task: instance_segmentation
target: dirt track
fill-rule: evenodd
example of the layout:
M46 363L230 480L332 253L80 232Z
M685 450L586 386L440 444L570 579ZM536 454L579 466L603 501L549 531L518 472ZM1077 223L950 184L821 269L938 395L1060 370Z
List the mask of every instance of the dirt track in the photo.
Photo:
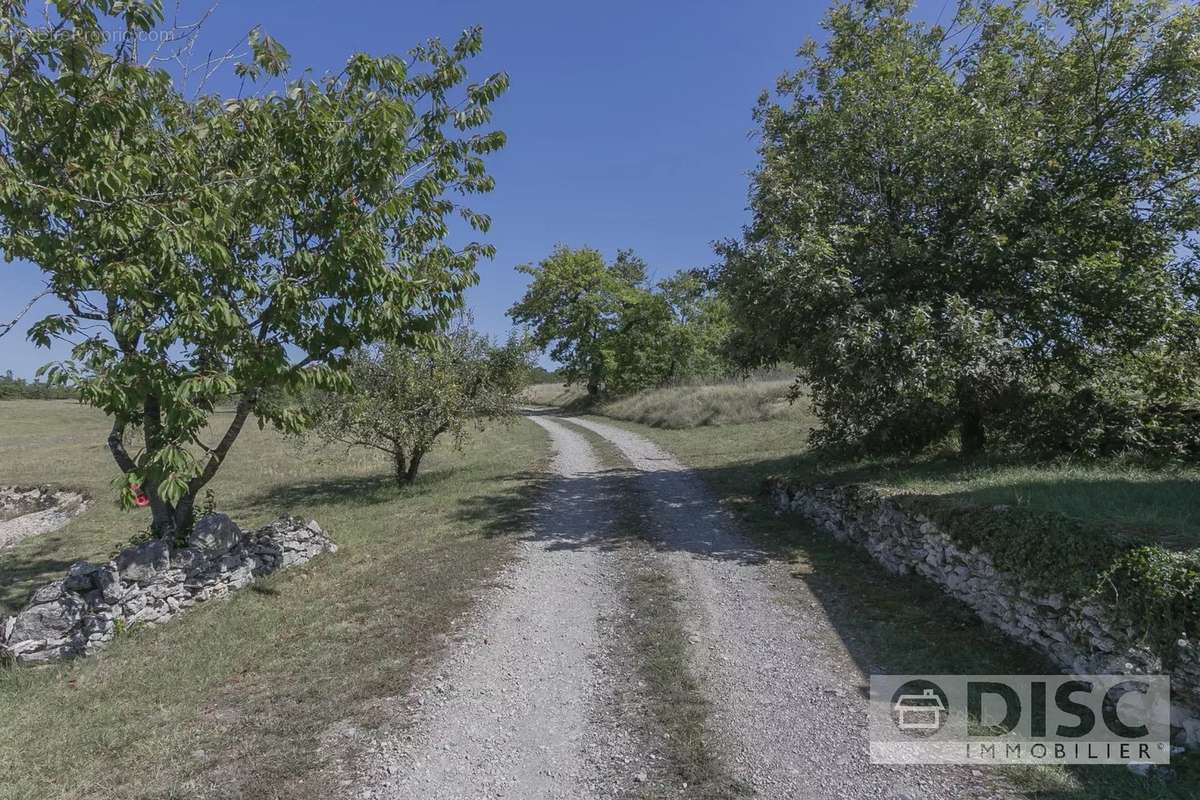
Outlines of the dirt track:
M895 768L872 766L867 759L865 678L815 597L792 581L785 599L777 589L789 581L787 572L744 539L698 477L647 439L598 421L534 415L529 418L548 432L555 448L554 477L517 558L441 667L410 701L414 721L408 732L380 745L360 784L360 798L596 798L640 796L646 761L637 737L638 720L623 719L615 688L629 679L604 645L605 627L619 612L615 591L623 566L615 540L621 509L636 505L646 512L661 564L685 602L691 666L711 707L711 747L737 781L762 798L993 798L1016 794L967 769ZM632 484L605 469L585 437L574 426L585 428L616 446L636 471ZM683 785L658 787L669 795L690 796Z

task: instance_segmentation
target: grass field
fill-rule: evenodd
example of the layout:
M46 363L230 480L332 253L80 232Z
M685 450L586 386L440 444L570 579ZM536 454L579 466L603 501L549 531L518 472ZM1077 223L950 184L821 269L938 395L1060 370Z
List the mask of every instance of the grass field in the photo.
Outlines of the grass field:
M335 450L301 450L272 432L248 427L214 483L218 507L243 525L256 525L286 512L317 519L340 547L339 552L269 578L225 601L201 607L166 626L132 632L96 657L44 669L0 669L0 798L327 797L338 791L322 783L323 769L356 739L332 734L380 725L387 717L385 699L406 693L415 670L429 662L479 590L507 560L525 502L547 450L543 432L522 420L512 428L486 431L462 455L440 450L430 455L418 484L404 491L393 487L387 466L374 458ZM0 589L5 614L22 605L31 589L57 575L75 558L105 558L148 520L116 509L109 484L116 471L103 444L107 429L100 414L68 402L0 401L0 484L54 483L84 489L96 498L91 509L56 533L27 540L0 555Z
M522 401L534 405L564 407L577 402L586 397L586 390L582 387L575 385L566 385L556 382L548 383L532 384L526 387L521 394Z

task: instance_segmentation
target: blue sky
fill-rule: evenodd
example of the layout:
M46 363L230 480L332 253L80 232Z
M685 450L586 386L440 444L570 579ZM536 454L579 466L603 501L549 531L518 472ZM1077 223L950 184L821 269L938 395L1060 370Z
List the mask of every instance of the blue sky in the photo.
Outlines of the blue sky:
M496 259L480 264L481 283L468 296L478 325L492 335L509 331L505 310L521 295L527 277L512 271L515 265L540 259L558 242L595 247L610 255L623 246L635 249L658 275L713 262L712 241L737 234L746 217L747 172L755 165L751 111L758 93L795 64L794 54L807 35L817 35L825 3L692 0L685 2L430 2L295 0L225 0L207 24L203 42L222 51L257 23L291 50L293 69L311 67L318 73L338 69L351 52L401 52L432 35L451 42L462 29L474 24L484 25L484 52L473 64L479 78L502 69L510 74L512 89L497 103L495 125L508 134L508 146L490 162L497 190L475 206L494 217L489 240L498 247ZM0 320L9 320L40 285L39 270L27 264L0 264ZM0 367L28 377L41 365L61 354L36 349L17 330L0 340ZM36 310L50 312L54 304L45 300Z

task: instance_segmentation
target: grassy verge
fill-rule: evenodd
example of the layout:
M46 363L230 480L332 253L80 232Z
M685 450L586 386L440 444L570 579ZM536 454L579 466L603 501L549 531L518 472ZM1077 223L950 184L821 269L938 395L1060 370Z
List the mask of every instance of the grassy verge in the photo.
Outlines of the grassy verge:
M803 433L778 421L701 430L670 431L626 422L616 423L658 442L692 467L741 519L744 529L778 557L789 561L798 591L793 593L782 587L783 596L797 598L811 594L819 603L864 673L967 674L1043 674L1057 671L1035 652L1015 644L979 620L969 608L943 594L935 585L916 577L892 577L864 551L817 533L796 517L772 515L757 494L765 475L812 466L803 452ZM1200 768L1194 755L1176 762L1180 778L1174 785L1138 777L1122 767L1050 768L1006 770L1008 777L1036 800L1179 800L1200 796Z
M162 628L134 631L98 656L42 670L0 670L0 761L6 768L0 798L323 797L336 795L323 768L356 740L331 734L374 727L394 712L389 698L405 694L415 672L434 660L440 641L512 552L504 532L514 529L547 448L542 430L523 421L513 428L487 431L462 454L434 452L417 485L403 491L392 486L385 463L339 451L299 451L269 431L247 430L215 483L219 507L243 524L256 524L286 512L317 518L341 547L338 553L272 577L226 601L201 607ZM30 589L78 557L103 557L146 521L118 512L107 499L112 467L103 448L103 421L97 413L67 404L9 402L0 421L0 483L62 483L89 490L97 499L92 509L53 535L31 539L0 557L0 581L8 609L23 602Z

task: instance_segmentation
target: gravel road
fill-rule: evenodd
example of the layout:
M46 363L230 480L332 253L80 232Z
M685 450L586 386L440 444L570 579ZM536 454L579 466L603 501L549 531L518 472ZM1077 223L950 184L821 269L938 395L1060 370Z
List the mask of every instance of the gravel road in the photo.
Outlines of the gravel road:
M615 591L623 574L617 536L622 509L641 505L653 522L658 558L689 608L690 665L710 706L711 745L734 778L763 798L898 800L1020 797L1018 793L979 772L954 768L893 768L869 764L866 734L866 678L816 597L738 533L736 525L693 472L645 438L594 420L533 415L528 418L548 431L555 450L554 479L535 512L533 529L464 634L449 646L444 664L407 700L413 723L371 748L355 796L372 800L404 798L606 798L639 796L650 756L639 743L639 720L625 718L630 704L616 701L618 685L628 688L627 663L613 656L606 639L622 617ZM605 471L575 424L612 442L637 471L632 492L627 478Z
M618 511L620 481L605 475L583 436L560 425L532 416L550 434L556 454L552 468L556 476L535 514L534 531L520 543L520 555L502 576L464 636L452 644L443 668L409 699L415 722L409 732L378 743L360 784L358 797L415 800L482 798L579 798L583 800L617 797L630 792L643 768L641 751L631 731L637 727L619 719L612 682L623 678L613 674L603 632L607 622L617 614L615 585L620 561L609 547Z
M894 768L870 764L866 731L866 677L814 595L789 575L786 566L771 561L736 531L736 524L709 493L700 478L651 441L624 429L587 419L571 418L569 422L595 432L615 445L640 473L638 483L673 576L691 608L692 664L713 708L713 731L733 775L763 798L922 800L937 798L1002 798L1022 795L968 768ZM786 584L793 596L783 600L776 588Z

